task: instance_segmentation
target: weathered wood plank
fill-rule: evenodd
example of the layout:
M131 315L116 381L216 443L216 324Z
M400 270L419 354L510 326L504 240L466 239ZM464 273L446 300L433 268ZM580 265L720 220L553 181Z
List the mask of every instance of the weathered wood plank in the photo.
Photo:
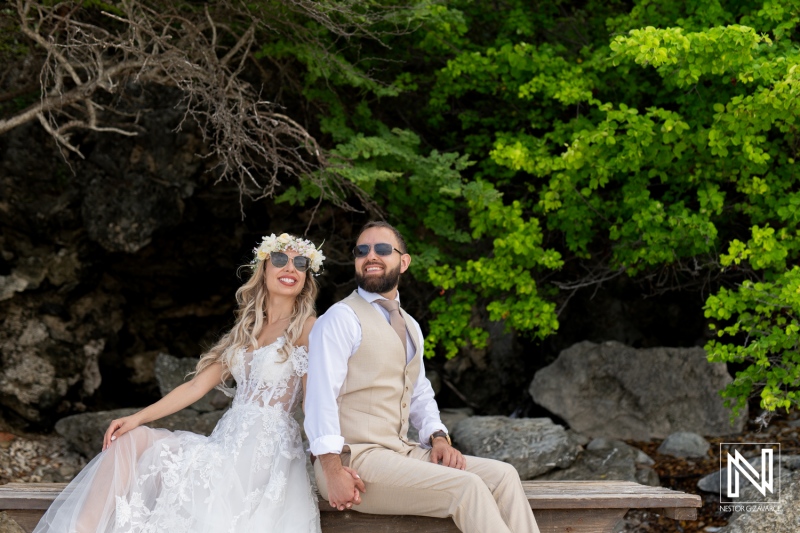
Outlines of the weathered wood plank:
M381 515L372 515L351 511L338 512L321 513L321 525L324 533L397 533L401 532L426 533L460 533L451 518L434 518L415 516Z
M541 533L612 533L614 526L626 515L627 509L549 509L535 510L534 514Z
M663 516L677 520L697 520L697 508L661 508L659 509L655 509L655 512Z
M662 515L681 520L695 520L697 515L696 508L702 505L701 497L658 487L649 487L630 482L610 481L525 481L523 485L542 533L609 533L630 508L650 508ZM453 520L412 516L369 515L352 511L340 512L334 510L324 501L320 501L321 519L324 533L396 533L412 531L416 533L457 533ZM32 530L44 512L67 484L31 484L14 483L0 486L0 510L4 509L28 533Z
M415 533L460 533L451 519L388 515L369 515L352 511L321 513L322 530L326 533L403 533L411 531ZM628 510L622 509L600 509L578 510L538 510L535 514L541 533L609 533Z
M617 481L524 481L523 486L532 509L548 509L552 508L567 509L594 508L657 508L684 507L693 508L702 506L702 498L697 495L684 493L661 487L650 487L631 482Z

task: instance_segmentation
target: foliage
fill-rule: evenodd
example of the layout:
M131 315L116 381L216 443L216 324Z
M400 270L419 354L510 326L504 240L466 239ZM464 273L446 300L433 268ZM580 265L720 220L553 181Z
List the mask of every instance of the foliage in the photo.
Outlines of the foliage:
M797 31L800 9L788 0L737 2L636 2L632 9L622 2L522 2L507 0L497 7L463 0L429 8L419 30L388 56L410 67L405 72L385 71L407 85L399 94L361 92L357 98L326 97L324 130L338 145L334 151L351 165L340 174L362 186L413 239L426 270L415 269L414 276L439 288L439 295L431 302L430 339L451 357L464 345L486 346L485 320L502 320L514 330L542 338L558 329L557 303L565 303L572 291L621 275L644 282L655 293L678 289L711 292L704 309L720 336L706 345L711 362L742 362L746 367L724 394L736 408L758 391L765 409L797 405L798 381L796 263L800 253L797 176L798 60ZM402 123L411 124L425 141L395 128Z

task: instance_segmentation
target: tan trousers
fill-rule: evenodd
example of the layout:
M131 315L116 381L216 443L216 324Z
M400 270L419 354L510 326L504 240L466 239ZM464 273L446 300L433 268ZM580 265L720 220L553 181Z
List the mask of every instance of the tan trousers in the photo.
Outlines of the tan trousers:
M366 493L362 495L362 503L354 507L356 511L372 514L416 515L435 517L452 517L457 527L464 533L540 533L517 473L513 466L503 462L466 455L466 471L459 470L431 463L429 459L430 450L415 447L406 455L383 448L368 450L359 455L353 465L348 465L349 453L342 454L342 463L355 469L366 484ZM315 462L315 474L321 496L327 500L327 487L320 460Z

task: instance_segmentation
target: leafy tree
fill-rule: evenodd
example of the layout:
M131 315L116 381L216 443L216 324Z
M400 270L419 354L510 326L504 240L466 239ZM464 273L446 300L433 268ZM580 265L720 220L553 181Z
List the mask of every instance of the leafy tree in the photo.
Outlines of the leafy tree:
M793 1L637 2L632 7L620 2L520 2L508 0L497 5L465 1L430 7L421 29L391 56L409 67L396 75L398 95L372 93L328 102L325 130L338 145L334 151L352 165L341 174L363 186L414 239L423 259L413 274L441 289L431 304L430 337L450 357L467 343L481 348L488 338L479 317L505 321L509 327L541 338L558 329L558 307L575 291L622 275L640 281L656 293L680 289L709 293L704 312L720 335L706 346L711 361L744 363L746 367L723 394L736 409L757 392L765 409L796 405L800 366L797 342L800 234L796 169L798 100L798 7ZM405 120L420 136L394 129Z

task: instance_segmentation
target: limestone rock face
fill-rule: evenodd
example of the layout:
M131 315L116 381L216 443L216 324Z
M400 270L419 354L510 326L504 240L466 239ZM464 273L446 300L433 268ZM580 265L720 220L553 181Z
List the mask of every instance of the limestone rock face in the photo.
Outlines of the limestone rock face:
M241 221L240 205L214 184L213 161L197 156L207 153L203 134L192 121L183 122L182 93L165 87L139 86L127 92L125 107L140 116L141 134L133 137L86 131L72 137L85 159L62 154L39 124L27 124L0 135L0 416L19 429L50 430L57 419L105 404L115 406L149 402L157 398L152 352L168 351L182 357L196 356L226 329L240 280L232 274L253 243Z
M597 344L585 341L563 350L555 362L537 372L529 390L536 402L564 419L571 428L587 435L646 441L652 438L664 438L675 431L689 431L708 436L723 435L741 432L748 414L743 411L732 426L729 409L725 408L717 392L732 381L724 364L709 364L701 348L655 348L638 350L614 341Z
M566 468L575 460L580 448L563 427L555 424L548 418L513 419L500 416L476 416L463 419L457 423L451 435L461 451L466 454L503 461L514 466L523 480L531 479L556 468Z
M75 299L69 307L62 305L46 294L37 294L26 299L14 298L4 302L5 311L0 332L0 403L27 421L42 422L60 409L69 408L70 403L64 401L69 390L75 399L93 395L101 383L99 359L109 339L113 339L122 326L121 299L113 290L113 283Z

